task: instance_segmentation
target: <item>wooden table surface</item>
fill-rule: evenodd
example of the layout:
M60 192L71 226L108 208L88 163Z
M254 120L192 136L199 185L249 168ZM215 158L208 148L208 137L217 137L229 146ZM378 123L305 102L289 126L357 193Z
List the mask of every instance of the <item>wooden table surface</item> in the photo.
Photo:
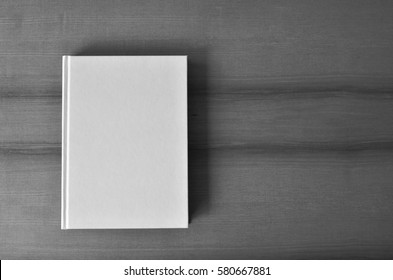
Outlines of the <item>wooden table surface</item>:
M213 259L304 259L393 258L393 3L388 1L154 1L30 1L3 0L0 4L0 259L137 259L141 258L184 259L202 258ZM104 55L189 54L189 182L191 223L189 230L60 230L61 147L61 55Z

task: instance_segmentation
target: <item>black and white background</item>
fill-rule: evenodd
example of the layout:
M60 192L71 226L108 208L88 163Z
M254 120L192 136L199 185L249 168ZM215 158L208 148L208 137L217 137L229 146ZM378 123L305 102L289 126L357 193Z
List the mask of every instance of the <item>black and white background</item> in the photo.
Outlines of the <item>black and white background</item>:
M0 5L0 259L301 259L389 259L393 257L393 4L389 1L264 1L149 1L61 1L1 0ZM189 230L60 230L61 164L61 55L166 55L183 54L189 56L189 197L191 223Z

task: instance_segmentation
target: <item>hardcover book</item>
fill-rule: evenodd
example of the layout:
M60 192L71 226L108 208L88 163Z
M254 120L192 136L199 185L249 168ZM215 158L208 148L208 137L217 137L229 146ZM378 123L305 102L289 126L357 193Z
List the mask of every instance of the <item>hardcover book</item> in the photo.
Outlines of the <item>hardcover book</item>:
M62 191L62 229L154 228L188 228L188 222L187 95L187 56L63 56L63 60Z

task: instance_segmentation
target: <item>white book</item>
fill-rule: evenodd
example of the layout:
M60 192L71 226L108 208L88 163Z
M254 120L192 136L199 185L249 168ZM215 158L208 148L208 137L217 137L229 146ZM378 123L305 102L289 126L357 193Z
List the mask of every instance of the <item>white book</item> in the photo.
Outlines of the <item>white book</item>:
M125 228L188 228L188 222L187 95L187 56L63 56L63 108L62 183L62 229Z

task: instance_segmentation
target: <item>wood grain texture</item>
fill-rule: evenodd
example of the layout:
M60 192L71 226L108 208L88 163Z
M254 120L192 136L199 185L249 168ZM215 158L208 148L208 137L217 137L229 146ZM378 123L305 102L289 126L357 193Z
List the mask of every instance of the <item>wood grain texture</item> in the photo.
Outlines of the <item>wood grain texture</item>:
M391 15L393 4L386 1L219 1L6 1L0 4L0 259L144 259L194 259L198 258L219 259L393 259L393 23ZM60 230L61 138L61 55L85 55L188 54L189 60L190 229L186 230Z

